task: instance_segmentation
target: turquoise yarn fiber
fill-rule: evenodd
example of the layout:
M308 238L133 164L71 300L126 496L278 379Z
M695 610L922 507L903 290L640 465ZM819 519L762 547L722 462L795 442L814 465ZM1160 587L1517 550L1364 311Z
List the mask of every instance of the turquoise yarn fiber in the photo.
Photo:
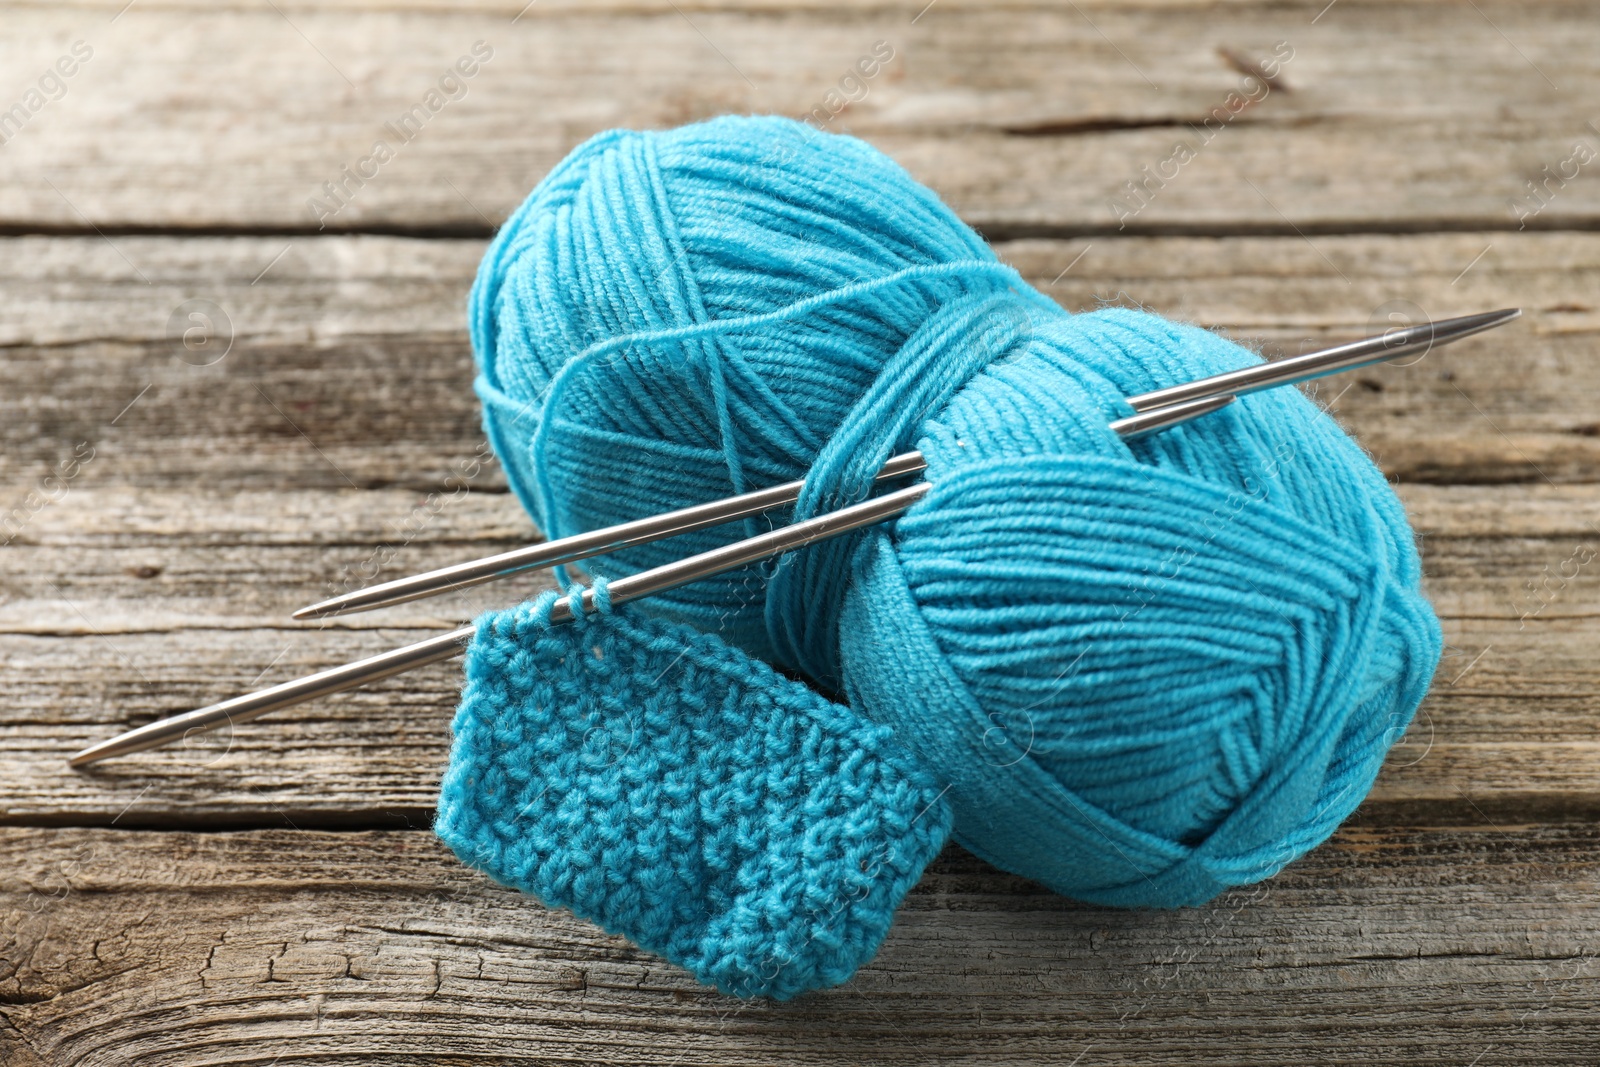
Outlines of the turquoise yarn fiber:
M1420 589L1420 563L1403 509L1378 469L1332 420L1293 388L1252 395L1221 412L1137 442L1122 442L1106 425L1130 412L1122 397L1259 361L1251 351L1203 330L1123 308L1071 315L1029 286L931 192L866 143L780 118L725 118L660 133L610 131L583 144L543 180L493 240L471 294L470 320L487 431L515 492L549 538L803 476L807 490L792 511L594 559L590 574L613 578L864 497L885 458L913 447L926 453L931 494L899 520L638 605L803 677L891 736L943 792L959 842L980 857L1077 899L1116 905L1188 906L1269 875L1326 838L1359 802L1426 691L1441 650L1440 629Z
M936 783L892 738L892 731L832 702L713 636L680 624L610 610L601 580L598 615L553 627L547 621L555 595L481 618L467 657L464 693L435 829L462 858L553 906L566 907L685 967L698 979L735 995L779 998L844 981L877 952L900 901L947 840L951 815Z

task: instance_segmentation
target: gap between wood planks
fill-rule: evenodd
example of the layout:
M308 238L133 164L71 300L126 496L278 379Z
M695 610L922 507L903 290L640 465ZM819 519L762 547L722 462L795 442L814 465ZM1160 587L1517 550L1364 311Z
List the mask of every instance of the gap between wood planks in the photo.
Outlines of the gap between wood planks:
M1467 233L1563 233L1584 234L1600 232L1600 216L1575 219L1569 216L1526 220L1439 216L1354 223L1338 221L1279 224L1239 222L1222 225L1213 223L1131 222L1124 226L1090 223L968 222L990 243L1026 240L1068 240L1088 238L1174 237L1179 238L1295 238L1309 236L1420 236ZM457 222L437 224L367 223L352 226L220 225L175 226L121 225L90 226L0 222L0 237L145 237L178 239L246 237L329 238L371 236L434 240L489 240L499 227Z

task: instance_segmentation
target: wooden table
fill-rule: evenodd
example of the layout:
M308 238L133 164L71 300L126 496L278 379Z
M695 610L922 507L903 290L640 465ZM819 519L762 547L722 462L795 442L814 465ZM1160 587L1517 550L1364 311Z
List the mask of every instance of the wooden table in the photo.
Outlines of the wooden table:
M1599 1062L1600 532L1600 127L1600 21L1586 4L1431 0L1260 2L1065 0L844 5L803 0L631 0L621 3L359 0L5 4L0 62L0 159L0 894L0 1060L9 1065L639 1063L1538 1064ZM134 724L428 635L517 592L507 586L318 626L288 622L289 610L349 581L402 574L523 543L533 532L492 464L452 493L481 443L464 323L464 295L489 233L564 152L607 126L665 126L729 111L818 114L892 153L994 241L998 252L1069 309L1127 302L1220 328L1280 355L1405 319L1523 305L1525 322L1416 362L1328 381L1318 393L1393 476L1416 522L1450 647L1431 694L1368 801L1332 841L1272 880L1177 913L1124 912L1072 904L950 848L909 898L881 954L847 986L786 1004L738 1003L568 914L547 911L454 862L428 830L458 674L447 664L173 748L70 773L67 753ZM408 143L385 132L481 40L493 53ZM337 206L323 190L385 137L394 155ZM860 84L845 79L881 40L894 58ZM1289 46L1267 93L1245 72ZM1229 93L1261 97L1232 115Z

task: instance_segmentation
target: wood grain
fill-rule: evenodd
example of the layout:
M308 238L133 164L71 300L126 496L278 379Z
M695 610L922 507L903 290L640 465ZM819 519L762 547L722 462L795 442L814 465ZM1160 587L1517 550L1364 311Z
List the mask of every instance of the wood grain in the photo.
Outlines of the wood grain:
M1104 0L839 4L826 0L335 0L325 3L85 0L74 4L4 4L0 96L0 985L0 1063L40 1065L702 1063L1593 1064L1600 911L1600 671L1593 657L1600 598L1589 550L1600 546L1600 189L1590 170L1528 194L1582 144L1599 147L1600 23L1575 2ZM1449 647L1430 695L1361 810L1331 841L1268 882L1177 913L1082 907L949 848L906 901L883 952L847 986L785 1004L737 1004L594 926L495 886L451 858L428 830L460 675L447 663L172 748L72 773L66 753L131 725L406 642L540 587L541 577L317 626L288 622L289 610L333 590L515 546L535 533L481 448L463 303L486 237L559 157L608 126L663 127L734 110L806 115L879 40L896 56L828 126L865 136L937 190L1029 279L1071 310L1133 304L1222 330L1276 356L1425 317L1523 305L1526 321L1412 363L1329 380L1314 391L1394 478L1415 522ZM480 39L495 50L479 74L321 228L307 205ZM1196 129L1279 40L1294 48L1278 86L1205 142ZM79 39L94 55L21 129L2 116ZM1125 183L1160 165L1181 139L1199 152L1131 214Z
M371 237L162 239L0 238L0 280L10 298L0 308L0 481L17 499L83 442L99 450L78 484L176 487L361 489L390 486L436 492L482 442L465 331L465 296L483 243ZM1221 328L1273 354L1288 354L1387 328L1391 311L1437 318L1511 304L1528 310L1526 321L1431 355L1413 367L1380 369L1323 383L1323 397L1397 479L1452 483L1592 481L1600 467L1600 418L1589 399L1600 389L1599 235L1488 233L1417 237L1159 238L1005 242L998 252L1072 311L1120 302ZM214 351L183 347L189 320L173 311L199 299L220 308L229 329L212 341L233 346L213 364ZM481 486L502 486L489 471Z
M417 639L541 587L539 578L341 620L325 629L287 621L292 609L346 587L506 549L535 536L492 463L468 468L480 443L461 303L481 242L332 236L292 242L268 238L118 239L18 238L0 242L10 302L0 308L10 358L0 364L0 430L12 501L23 502L81 442L96 450L59 499L23 516L0 560L0 700L11 718L0 738L4 822L138 826L425 826L444 755L457 671L447 664L171 749L73 774L60 761L80 745L139 723ZM1322 397L1397 477L1430 477L1400 486L1422 537L1429 584L1453 646L1427 704L1373 794L1374 815L1475 821L1585 815L1600 811L1600 756L1591 627L1600 605L1591 567L1562 564L1599 537L1589 401L1600 387L1592 287L1600 268L1600 236L1545 234L1200 239L1008 242L1000 253L1072 310L1130 301L1218 327L1279 353L1362 333L1387 294L1442 316L1509 302L1528 305L1528 321L1404 366L1324 382ZM228 309L235 347L209 367L166 336L169 307L197 295ZM128 284L123 252L157 284Z
M1600 28L1584 5L1568 3L1343 2L1318 17L1324 3L1123 4L1102 0L983 5L877 3L859 5L687 4L650 0L591 9L571 4L347 4L328 8L259 3L135 5L12 6L0 67L17 72L16 99L77 39L95 50L61 96L35 113L0 152L0 226L70 230L315 231L319 229L486 234L564 153L593 133L615 126L661 127L734 111L804 116L823 103L876 41L887 41L896 57L828 127L866 135L993 237L1121 232L1272 233L1518 228L1513 202L1571 157L1576 141L1600 147L1590 103L1600 89ZM307 202L371 152L373 143L480 39L495 55L407 144L388 136L396 153L335 217L318 219ZM1238 63L1268 56L1281 40L1294 50L1279 76L1284 86L1204 136L1194 131L1244 83ZM1600 189L1579 167L1527 224L1590 229L1600 222ZM1110 200L1170 158L1180 140L1196 151L1131 219L1119 219Z
M458 865L427 832L333 834L299 831L204 834L0 829L0 1015L38 1062L159 1067L282 1062L420 1064L607 1062L630 1064L830 1064L954 1062L1161 1064L1193 1059L1215 1064L1541 1064L1584 1061L1600 1043L1594 951L1600 932L1600 833L1590 826L1451 829L1356 826L1266 884L1233 891L1206 907L1169 912L1104 910L1070 903L950 849L909 896L881 953L846 986L784 1003L737 1003L696 985L679 970L563 912L550 912Z
M527 525L506 494L469 493L433 512L402 492L290 493L109 489L77 492L38 516L27 543L0 554L0 700L10 727L0 733L1 821L89 823L134 826L426 825L445 755L459 668L443 664L171 748L73 773L61 761L82 745L146 721L423 638L544 586L540 576L344 619L329 627L288 621L289 612L387 561L378 576L408 573L511 547ZM1595 564L1561 567L1581 545L1600 546L1589 516L1600 510L1598 486L1410 486L1401 489L1423 541L1428 586L1451 644L1431 694L1368 803L1374 818L1521 819L1600 814L1600 670L1593 661L1593 621L1600 613Z

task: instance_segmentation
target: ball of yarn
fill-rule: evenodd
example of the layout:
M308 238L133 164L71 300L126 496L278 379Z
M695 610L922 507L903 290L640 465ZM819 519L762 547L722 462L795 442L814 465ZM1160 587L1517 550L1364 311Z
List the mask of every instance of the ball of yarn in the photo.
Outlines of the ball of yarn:
M898 520L646 602L803 676L884 726L948 789L957 839L975 854L1074 898L1121 905L1186 905L1269 875L1325 838L1357 805L1424 694L1440 655L1440 629L1420 589L1420 563L1402 507L1379 471L1329 417L1293 388L1255 394L1212 416L1132 443L1107 429L1134 394L1259 361L1252 352L1209 332L1124 308L1072 315L1032 289L927 189L866 143L777 118L724 118L665 132L609 131L579 147L539 185L492 242L471 295L470 318L487 429L514 490L550 538L804 476L807 488L793 510L594 559L592 573L619 576L864 498L885 458L914 447L927 454L930 495Z

